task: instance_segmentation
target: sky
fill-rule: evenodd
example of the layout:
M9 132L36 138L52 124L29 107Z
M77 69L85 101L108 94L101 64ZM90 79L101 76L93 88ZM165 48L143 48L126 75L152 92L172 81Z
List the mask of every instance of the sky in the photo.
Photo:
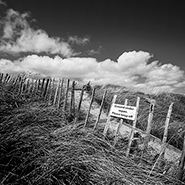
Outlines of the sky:
M0 72L15 74L28 74L33 77L40 76L60 78L64 77L77 80L84 82L90 81L95 84L115 84L124 86L132 89L155 93L164 91L185 94L185 88L185 3L181 0L117 0L113 1L109 0L55 0L51 1L37 0L0 0Z

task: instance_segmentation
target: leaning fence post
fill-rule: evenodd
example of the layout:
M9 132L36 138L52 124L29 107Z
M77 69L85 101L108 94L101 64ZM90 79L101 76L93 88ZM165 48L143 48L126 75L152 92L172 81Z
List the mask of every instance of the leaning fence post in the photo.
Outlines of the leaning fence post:
M20 77L19 86L18 96L19 95L23 94L22 93L23 81L23 77Z
M136 126L137 120L137 116L139 109L139 107L140 97L137 97L136 108L136 112L135 121L134 119L132 129L129 136L128 148L127 146L126 156L128 157L128 155L129 155L132 142L132 138L133 139Z
M50 91L48 101L48 105L53 105L51 104L53 103L50 104L50 103L54 89L55 82L55 78L54 77L51 81L50 86L51 84L50 89Z
M7 72L6 75L4 78L3 83L6 84L6 81L9 76Z
M24 94L24 89L26 77L23 77L22 80L21 86L21 90L20 94L21 96L23 92Z
M65 111L66 109L68 97L69 88L70 80L68 78L67 82L66 91L65 95L64 104L63 110Z
M103 133L104 137L106 137L107 132L110 126L110 122L111 116L110 117L111 109L113 105L116 101L117 95L114 95L114 96L111 103L109 112L106 124L105 125Z
M183 148L180 159L179 164L178 172L177 176L178 180L182 181L183 176L184 172L185 158L185 136L184 134Z
M108 90L104 91L103 97L101 103L99 113L97 118L96 121L94 128L94 130L95 130L99 122L100 117L103 109L103 103L104 103L107 92L107 91Z
M80 110L83 98L84 90L82 87L81 91L80 98L78 106L76 115L75 119L75 123L76 123L79 117Z
M12 75L9 75L8 79L7 77L7 84L9 84L12 78Z
M147 135L145 139L144 140L144 149L145 151L148 147L148 144L150 140L150 136L149 135L151 131L152 127L152 123L154 111L154 109L156 101L154 100L150 100L150 104L149 113L147 126L146 133Z
M44 90L45 78L42 79L41 88L41 94L43 94L42 90L43 91Z
M3 77L3 73L0 73L0 83L2 83Z
M115 134L114 142L113 146L115 147L119 137L119 131L121 127L122 123L123 125L123 120L122 118L118 124L116 131L116 136ZM127 105L128 103L128 99L125 99L125 101L124 105Z
M59 92L58 95L59 93L58 98L57 107L59 110L60 106L60 103L62 90L64 81L64 78L62 78L62 81L59 88Z
M56 88L54 97L53 106L55 106L57 97L58 91L60 84L61 81L62 80L58 79L57 87Z
M75 109L74 111L75 107L75 90L74 92L75 85L75 81L73 81L72 84L71 92L71 96L70 109L70 113L73 114L75 113Z
M44 89L43 96L44 100L46 100L48 88L50 81L49 77L46 81L46 83Z
M36 85L35 94L36 96L39 91L40 84L40 80L39 78L36 82Z
M172 111L172 107L174 103L171 103L171 105L169 107L165 123L165 127L162 141L161 150L160 152L161 160L164 156L165 151L166 147L166 143L168 134L168 131L169 123Z
M93 88L93 90L91 100L88 111L86 117L84 127L88 126L87 125L88 120L90 112L94 98L95 92L95 88Z

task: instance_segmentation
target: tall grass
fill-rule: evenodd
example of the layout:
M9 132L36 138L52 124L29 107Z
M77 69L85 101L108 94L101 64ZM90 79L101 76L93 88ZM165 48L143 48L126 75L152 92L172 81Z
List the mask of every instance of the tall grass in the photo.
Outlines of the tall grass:
M182 150L183 140L183 135L185 131L185 126L184 122L185 118L185 97L184 95L169 93L150 94L146 94L142 92L136 92L128 90L123 87L108 84L104 86L96 86L95 101L100 104L102 100L103 92L107 89L107 96L104 105L104 111L108 112L110 107L111 102L113 95L118 94L117 98L116 103L120 104L124 104L125 99L128 99L129 105L135 106L136 104L137 96L141 97L140 98L139 112L138 115L137 127L143 130L146 130L149 111L149 105L148 99L156 99L156 104L154 110L153 124L151 133L157 137L162 139L163 135L165 122L169 106L173 102L174 102L172 114L170 119L170 123L168 131L168 139L169 143ZM132 124L132 121L125 120L127 123Z
M112 138L103 139L102 130L98 130L94 131L89 128L82 128L83 120L78 125L73 122L69 122L67 118L69 112L64 112L51 107L46 106L45 103L39 100L32 102L26 101L24 98L15 96L9 91L7 91L7 87L2 86L0 92L2 96L0 107L1 120L0 125L0 184L29 185L77 185L97 185L144 184L174 184L178 181L165 176L158 171L151 171L152 167L150 164L142 163L137 162L134 158L126 158L124 155L124 142L121 143L123 147L118 150L113 149L109 140ZM18 106L13 106L17 102Z

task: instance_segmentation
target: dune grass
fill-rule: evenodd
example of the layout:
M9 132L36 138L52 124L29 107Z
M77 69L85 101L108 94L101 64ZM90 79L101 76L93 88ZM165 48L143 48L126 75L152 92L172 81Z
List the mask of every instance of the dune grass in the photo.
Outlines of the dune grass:
M67 185L118 185L127 184L125 185L136 184L175 184L177 181L168 176L164 175L158 170L151 171L152 164L144 162L137 162L136 157L126 158L124 154L124 146L128 143L121 141L117 144L122 146L115 150L111 144L111 136L105 140L102 135L102 130L97 129L95 132L90 128L83 128L84 123L82 119L77 125L72 121L68 122L68 113L50 106L49 107L43 102L39 98L33 102L30 102L29 99L21 96L15 96L10 89L11 88L0 85L0 116L0 184L4 185L8 184L19 185L60 185L58 184Z
M108 112L110 107L111 102L113 95L118 94L117 98L116 103L120 104L124 104L125 99L128 99L129 105L135 106L136 104L137 97L140 97L140 101L139 110L138 116L137 127L143 130L146 130L149 111L149 105L148 99L152 99L156 100L156 104L154 110L153 124L151 133L158 138L162 139L164 131L164 127L168 109L171 103L174 103L173 108L172 114L170 119L170 123L168 131L168 142L177 148L182 149L183 141L183 137L185 130L185 126L184 122L185 118L185 96L183 95L170 93L150 94L146 94L142 92L137 92L131 91L123 87L108 84L103 86L96 86L95 101L100 104L102 100L103 92L107 89L107 94L104 105L104 111ZM132 124L132 121L125 120L127 123Z

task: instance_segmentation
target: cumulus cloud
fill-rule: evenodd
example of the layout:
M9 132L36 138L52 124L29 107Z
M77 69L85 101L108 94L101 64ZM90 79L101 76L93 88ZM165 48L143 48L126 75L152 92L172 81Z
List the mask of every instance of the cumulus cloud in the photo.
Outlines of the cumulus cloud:
M47 33L43 30L39 29L34 30L36 29L31 28L27 20L28 17L30 16L29 13L25 13L21 14L19 12L12 10L14 9L9 9L7 12L6 17L0 22L3 28L3 35L1 39L0 50L2 52L13 54L23 53L28 52L38 53L45 52L49 54L59 54L65 57L68 57L76 55L76 54L69 44L68 42L64 42L64 41L57 37L49 37ZM84 41L85 43L85 40L81 40Z
M46 56L30 55L24 58L15 61L3 60L5 59L0 60L0 70L6 72L10 71L16 73L26 72L30 71L37 74L41 74L45 76L57 77L58 78L67 77L65 78L81 79L84 81L91 81L97 84L105 84L110 83L125 86L134 89L139 90L143 90L146 92L151 92L155 93L161 91L166 91L173 92L179 90L177 89L185 87L184 72L177 66L170 64L166 64L162 65L157 61L149 62L149 60L152 56L148 52L138 51L133 51L131 52L124 52L115 62L109 59L99 62L94 58L90 57L83 57L85 58L76 57L66 58L64 59L59 56L52 58Z

